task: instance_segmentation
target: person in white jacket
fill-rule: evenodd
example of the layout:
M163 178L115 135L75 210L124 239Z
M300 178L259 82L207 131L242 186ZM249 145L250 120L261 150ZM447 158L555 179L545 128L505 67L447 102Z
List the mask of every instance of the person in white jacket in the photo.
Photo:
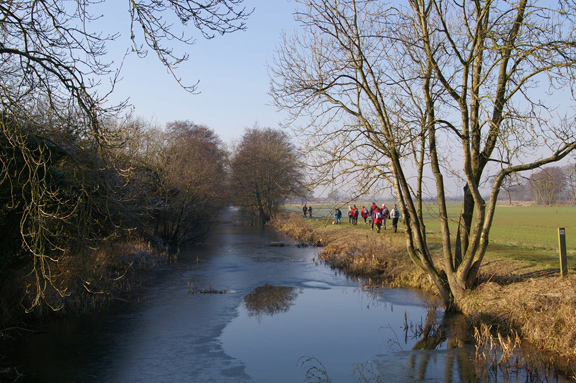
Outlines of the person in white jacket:
M397 227L400 216L400 212L397 208L397 205L395 204L393 209L392 209L390 213L390 217L392 220L392 225L394 229L394 232L397 232Z

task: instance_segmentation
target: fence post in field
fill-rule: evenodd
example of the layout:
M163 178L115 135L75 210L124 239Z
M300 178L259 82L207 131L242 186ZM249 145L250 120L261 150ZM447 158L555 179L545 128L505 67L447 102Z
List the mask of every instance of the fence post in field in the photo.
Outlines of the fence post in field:
M565 232L565 228L559 228L558 231L559 248L561 275L566 277L567 273L567 262L566 247Z

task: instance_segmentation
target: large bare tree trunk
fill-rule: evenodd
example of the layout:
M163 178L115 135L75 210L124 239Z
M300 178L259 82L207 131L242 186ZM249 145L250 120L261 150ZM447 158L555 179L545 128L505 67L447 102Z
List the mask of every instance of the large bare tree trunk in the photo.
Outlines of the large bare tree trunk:
M566 86L573 86L576 57L570 25L575 25L576 5L539 7L525 0L506 2L455 2L440 0L414 0L387 8L383 1L351 0L304 0L298 18L302 23L301 35L292 39L286 38L273 68L273 95L277 105L286 109L299 125L308 115L312 119L298 131L308 144L311 165L316 168L319 182L324 185L361 180L362 190L376 189L373 195L392 185L406 221L406 246L411 260L430 275L449 309L458 310L459 302L476 280L486 251L498 194L504 177L560 160L576 148L576 132L571 121L567 123L551 115L539 116L550 111L530 90L548 79L552 87L557 80ZM441 225L442 248L440 254L433 253L428 246L423 200L432 196L437 203L436 213ZM455 177L460 185L465 185L457 231L451 232L447 210L448 189L444 177ZM482 186L488 172L496 179L486 201ZM522 150L529 144L531 153L546 153L527 164Z

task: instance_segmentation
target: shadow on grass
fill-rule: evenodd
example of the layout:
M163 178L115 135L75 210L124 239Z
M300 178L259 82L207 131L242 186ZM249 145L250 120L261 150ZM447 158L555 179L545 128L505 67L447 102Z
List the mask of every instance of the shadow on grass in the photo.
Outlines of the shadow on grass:
M541 279L546 278L557 278L559 275L559 270L554 268L548 268L546 269L532 270L524 273L504 274L491 274L493 275L485 274L481 275L478 280L478 284L489 282L493 282L503 286L515 283L523 282L528 280L537 278ZM528 266L517 267L516 271L529 268Z
M478 282L494 282L500 285L508 285L514 283L522 282L533 279L540 279L555 278L560 276L560 266L559 255L552 249L528 247L524 247L513 245L493 244L491 243L488 248L485 260L482 265L481 272ZM568 272L572 273L576 272L574 266L576 262L576 258L572 255L568 255Z

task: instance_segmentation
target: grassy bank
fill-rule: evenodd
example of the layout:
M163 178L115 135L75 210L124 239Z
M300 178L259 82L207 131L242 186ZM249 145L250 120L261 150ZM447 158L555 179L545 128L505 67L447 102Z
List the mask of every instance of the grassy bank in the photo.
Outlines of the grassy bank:
M371 231L369 226L359 221L358 225L353 226L344 219L342 225L332 225L332 221L321 218L303 219L297 213L289 213L285 216L273 222L275 228L302 241L318 244L323 247L319 257L330 265L355 275L367 278L367 283L384 284L395 287L415 287L435 294L435 288L425 273L415 267L406 256L404 237L400 232L392 233L391 229L380 235Z
M493 332L505 335L517 334L523 346L531 346L531 365L537 364L539 369L546 368L560 371L575 378L576 352L576 274L574 270L575 242L569 242L569 275L563 278L559 276L559 260L552 241L540 243L535 233L547 233L554 238L560 220L568 233L576 233L576 214L569 208L548 208L509 207L501 209L496 219L490 247L481 269L478 287L470 291L463 304L463 310L471 329L492 328ZM361 222L354 226L344 219L342 225L333 225L328 207L325 214L318 208L314 214L316 218L303 219L295 206L290 213L273 223L276 228L303 241L323 244L320 257L332 266L366 278L366 284L413 288L425 291L437 296L437 292L427 275L409 261L405 248L405 240L402 232L394 233L389 229L378 235ZM436 234L435 223L433 219L427 227L432 248L441 249ZM525 229L530 225L541 228L534 231ZM518 232L532 233L522 236ZM550 214L539 213L543 209L546 213L555 212ZM532 216L549 218L540 219Z

